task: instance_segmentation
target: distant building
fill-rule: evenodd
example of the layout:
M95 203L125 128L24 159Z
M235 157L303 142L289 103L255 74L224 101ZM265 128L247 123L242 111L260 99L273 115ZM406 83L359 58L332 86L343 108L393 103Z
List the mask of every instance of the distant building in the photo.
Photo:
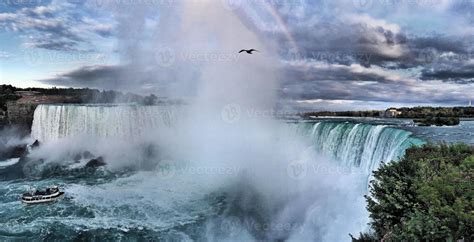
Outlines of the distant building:
M385 117L389 117L392 118L397 117L397 116L402 114L402 112L397 110L396 108L390 108L386 110L385 113Z

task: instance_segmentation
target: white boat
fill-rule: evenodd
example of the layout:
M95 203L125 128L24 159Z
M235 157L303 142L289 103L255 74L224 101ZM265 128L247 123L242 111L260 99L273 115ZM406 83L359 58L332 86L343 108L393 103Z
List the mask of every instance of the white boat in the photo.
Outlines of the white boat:
M43 191L34 189L28 193L24 193L22 197L22 202L26 204L35 204L51 202L55 201L63 197L64 193L59 190L58 186L53 186Z

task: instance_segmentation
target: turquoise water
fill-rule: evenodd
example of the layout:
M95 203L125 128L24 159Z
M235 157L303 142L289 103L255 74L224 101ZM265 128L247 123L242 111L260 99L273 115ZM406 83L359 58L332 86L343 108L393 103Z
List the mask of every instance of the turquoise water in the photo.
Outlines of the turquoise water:
M271 241L280 240L299 241L304 240L331 241L346 240L348 231L354 234L366 227L367 217L364 198L371 172L383 162L389 162L402 156L408 147L421 144L431 137L454 137L450 135L434 135L432 130L410 126L406 123L377 122L369 121L322 120L315 122L290 123L284 126L285 132L274 132L287 135L274 139L304 141L306 158L314 164L330 167L350 167L351 171L341 170L334 172L306 170L305 176L295 177L287 173L290 166L280 167L271 160L265 161L267 168L250 162L251 167L263 170L266 177L251 177L253 171L235 167L220 167L228 170L199 170L200 167L175 167L164 172L162 165L151 169L124 168L117 170L106 166L95 170L85 170L70 162L52 172L43 166L25 176L23 162L9 161L0 167L0 240L40 240L69 241L73 240L126 241L158 240L163 241L244 241L260 240ZM127 111L150 118L158 112L149 108L145 110L106 110L108 122L113 122L113 129L101 130L102 124L94 126L86 116L76 115L80 112L97 115L102 111L72 107L62 108L53 106L42 110L56 115L41 116L42 123L36 120L34 131L38 136L54 140L69 133L80 132L80 125L86 125L88 132L110 135L125 124L129 129L118 133L124 137L136 125L147 124L158 129L165 127L167 122L139 122L127 120ZM57 183L67 193L63 200L51 204L28 206L22 204L18 197L31 186L44 187ZM463 133L468 141L472 135L472 123L462 123L461 131L450 128L441 128L440 132ZM271 185L282 181L292 186L279 188ZM47 125L51 121L48 116L61 121L53 127ZM268 193L267 186L277 190Z

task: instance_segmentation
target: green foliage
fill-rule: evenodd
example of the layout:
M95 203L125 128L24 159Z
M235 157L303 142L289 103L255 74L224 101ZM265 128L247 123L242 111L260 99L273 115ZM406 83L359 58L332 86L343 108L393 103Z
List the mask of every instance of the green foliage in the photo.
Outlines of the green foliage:
M457 125L460 123L460 119L457 117L434 117L430 116L422 119L415 119L414 122L421 126L428 126L433 125L440 126L445 125L450 126Z
M443 122L447 121L452 122L456 122L456 118L474 118L474 107L403 107L396 110L402 113L396 116L398 118L425 119L429 119L436 120L436 118L449 118L439 122ZM305 118L309 118L311 116L335 116L358 117L379 117L384 115L385 111L370 110L368 111L347 111L337 112L329 111L311 112L303 113L301 116ZM444 125L449 125L447 124L441 124ZM435 125L437 123L432 123Z
M75 97L71 99L73 103L136 103L146 105L153 105L158 104L162 101L158 97L152 94L147 96L143 96L131 93L123 93L118 91L108 90L100 91L96 89L82 88L47 88L49 89L41 88L19 88L9 85L0 85L0 109L6 110L6 102L18 100L22 96L15 92L21 91L25 92L26 91L34 93L34 95L43 96L58 96Z
M411 108L400 108L397 110L401 111L401 115L397 116L400 118L411 118L422 119L430 117L432 118L437 117L463 117L470 118L474 117L474 107L415 107Z
M9 101L14 101L20 98L20 96L15 94L16 88L10 85L0 85L0 109L6 111L6 103Z
M442 241L464 239L468 241L473 240L472 235L474 231L474 148L464 144L450 145L435 145L429 144L421 147L415 147L408 149L403 159L398 162L392 162L388 164L383 164L374 174L374 179L371 183L370 190L370 196L366 196L371 219L371 226L374 232L373 236L379 240L383 238L386 241ZM363 239L358 241L367 241L367 234Z

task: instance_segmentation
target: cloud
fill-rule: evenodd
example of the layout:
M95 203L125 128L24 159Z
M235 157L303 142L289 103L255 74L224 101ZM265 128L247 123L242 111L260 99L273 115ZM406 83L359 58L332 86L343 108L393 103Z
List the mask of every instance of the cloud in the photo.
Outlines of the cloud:
M7 53L9 52L0 51L0 59L8 59L12 57L11 54Z
M425 80L421 80L398 70L392 70L376 66L365 67L359 64L344 65L338 64L329 64L321 62L307 60L303 62L287 62L288 75L280 90L280 97L287 100L294 100L298 106L307 106L311 103L315 106L325 106L322 104L331 104L331 108L338 105L343 106L359 102L416 103L424 103L428 104L437 103L463 104L468 100L474 98L474 83L470 82L463 85L447 82L439 76ZM464 69L469 71L469 66Z
M241 5L230 14L236 13L246 25L268 44L277 49L285 77L279 92L283 102L294 103L301 105L355 106L364 107L363 103L371 103L379 106L383 103L432 103L461 104L473 98L473 78L474 29L468 7L473 5L454 4L456 1L387 1L367 1L372 4L361 6L353 5L355 1L335 0L293 1L240 1ZM131 89L161 92L167 89L193 89L195 77L200 70L198 65L185 67L194 68L191 74L170 67L160 68L156 60L157 40L166 40L167 47L179 49L173 38L174 28L179 21L178 13L168 13L166 8L159 9L159 14L147 4L106 4L97 8L94 14L88 13L91 2L73 1L69 5L55 1L51 4L22 9L12 12L0 13L0 27L26 35L24 46L59 51L90 51L103 48L101 40L118 40L117 49L122 62L117 65L81 66L41 81L53 85L110 89ZM182 60L176 55L176 66ZM161 37L164 32L172 34Z
M450 65L442 67L439 67L435 69L429 69L423 70L421 77L422 80L440 80L448 82L454 82L460 84L465 84L474 83L474 63L469 63L467 64L454 66Z
M120 75L121 67L119 66L98 65L96 66L84 66L74 70L60 74L52 78L40 80L39 81L47 84L63 86L70 87L87 87L105 89L113 89L118 88L121 81Z
M389 71L377 66L365 67L359 64L344 65L338 64L331 64L319 61L299 61L285 62L291 71L291 76L297 76L297 73L301 73L303 76L300 80L309 81L322 81L326 80L339 81L354 81L371 82L375 81L381 83L391 82L400 80L401 78L397 73Z
M67 87L96 88L104 90L110 90L131 91L137 93L153 93L162 95L172 87L170 80L173 76L168 75L168 71L164 70L159 73L153 69L134 68L133 66L125 65L92 65L88 66L84 66L58 74L54 77L38 80L39 82L51 85Z
M22 33L27 36L25 46L34 48L38 48L61 51L88 51L80 45L89 44L92 48L91 39L98 36L103 37L108 37L113 35L113 25L109 23L100 22L87 17L77 18L78 13L74 9L75 5L54 1L48 5L21 8L13 12L8 12L0 13L0 28L10 31Z

